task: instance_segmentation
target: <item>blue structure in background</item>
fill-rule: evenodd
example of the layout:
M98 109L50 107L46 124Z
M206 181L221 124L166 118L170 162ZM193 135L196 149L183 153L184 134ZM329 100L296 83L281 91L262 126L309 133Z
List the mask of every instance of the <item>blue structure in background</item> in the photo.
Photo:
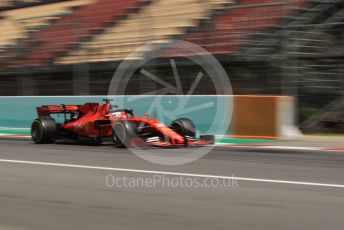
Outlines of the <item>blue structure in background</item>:
M132 108L137 116L141 116L145 113L149 113L151 117L155 117L168 125L173 119L184 117L192 119L200 133L205 134L212 134L221 135L228 134L228 126L232 113L232 98L227 96L163 96L155 95L153 96L111 96L112 104L116 105L120 108ZM86 102L94 102L103 103L102 99L109 97L107 96L58 96L54 97L0 97L0 129L29 129L33 120L37 117L36 108L42 105L55 104L83 104Z

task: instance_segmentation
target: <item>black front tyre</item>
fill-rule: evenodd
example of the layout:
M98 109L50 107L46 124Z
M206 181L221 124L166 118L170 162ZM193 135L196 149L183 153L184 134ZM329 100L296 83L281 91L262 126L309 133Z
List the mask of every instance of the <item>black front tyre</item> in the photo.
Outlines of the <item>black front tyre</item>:
M171 123L171 125L172 129L182 136L187 136L193 138L195 138L196 134L196 131L194 123L189 119L187 118L180 118L175 120Z
M53 143L58 134L58 131L57 126L54 120L50 118L41 118L33 121L31 128L31 135L32 139L36 144L40 144Z
M137 125L135 122L126 120L119 120L121 121L116 121L114 125L113 126L113 132L112 139L115 146L115 147L120 148L131 147L131 143L132 139L137 137Z

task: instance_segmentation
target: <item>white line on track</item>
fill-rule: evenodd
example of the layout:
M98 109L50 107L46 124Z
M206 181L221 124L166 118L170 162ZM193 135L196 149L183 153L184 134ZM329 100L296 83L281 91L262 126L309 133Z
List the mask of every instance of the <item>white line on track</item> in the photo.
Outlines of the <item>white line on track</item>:
M309 147L295 146L264 146L265 149L278 149L293 150L318 150L322 148L313 147Z
M252 178L238 177L232 176L210 175L203 174L183 173L177 172L157 171L147 170L133 169L119 168L107 167L84 165L66 164L58 163L44 162L28 161L16 160L4 159L0 159L0 162L5 163L25 164L32 165L50 166L61 167L75 168L88 169L102 170L111 171L118 171L136 173L152 174L156 174L176 176L196 177L203 178L208 178L229 179L241 181L260 182L272 183L287 184L310 186L341 188L344 188L344 185L340 184L319 183L311 182L280 180L266 179Z
M18 127L20 128L16 127L18 128L14 127L0 127L0 130L30 130L30 128L26 128Z
M344 150L344 148L339 147L339 148L318 147L313 147L293 146L285 146L259 145L254 145L246 144L246 145L222 143L216 143L216 146L228 147L233 148L249 148L253 149L272 150L286 150L305 151L332 151L343 152Z

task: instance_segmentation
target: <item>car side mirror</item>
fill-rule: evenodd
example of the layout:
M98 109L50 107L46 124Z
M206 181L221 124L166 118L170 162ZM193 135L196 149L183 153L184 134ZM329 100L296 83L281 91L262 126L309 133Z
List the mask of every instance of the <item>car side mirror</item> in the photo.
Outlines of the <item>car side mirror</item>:
M149 117L149 113L144 113L144 118L148 118Z

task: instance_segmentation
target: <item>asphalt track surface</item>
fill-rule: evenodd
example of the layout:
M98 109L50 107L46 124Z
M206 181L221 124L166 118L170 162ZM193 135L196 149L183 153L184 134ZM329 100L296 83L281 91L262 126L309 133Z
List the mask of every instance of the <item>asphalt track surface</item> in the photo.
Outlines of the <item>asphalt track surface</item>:
M192 163L180 166L165 166L148 163L124 149L117 149L110 145L94 146L87 146L67 144L36 145L26 140L7 140L1 139L0 144L0 230L49 229L163 229L278 229L344 229L344 186L344 156L344 152L259 151L234 149L223 147L218 147L201 159ZM105 179L112 175L116 178L147 178L164 174L164 172L174 172L165 175L167 179L177 178L181 175L202 174L199 178L203 180L208 175L243 177L252 179L235 181L232 186L224 187L209 186L201 187L169 186L158 183L154 186L145 186L125 187L123 182L120 186L108 186Z

